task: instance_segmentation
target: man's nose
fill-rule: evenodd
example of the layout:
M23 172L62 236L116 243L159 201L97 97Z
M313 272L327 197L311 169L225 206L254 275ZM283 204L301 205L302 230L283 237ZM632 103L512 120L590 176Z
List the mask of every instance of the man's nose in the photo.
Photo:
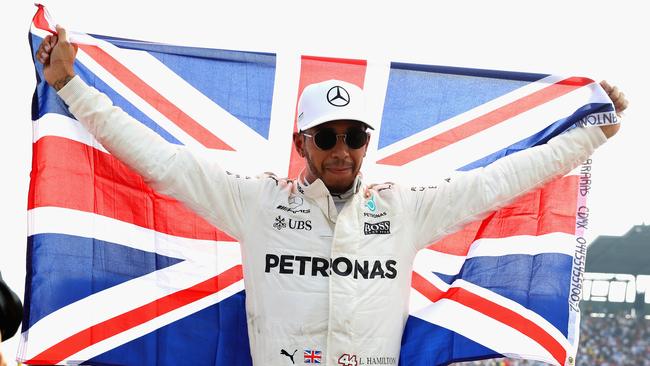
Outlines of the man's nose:
M345 135L338 135L337 137L337 141L335 145L332 149L332 156L337 157L345 157L349 156L349 148L345 142Z

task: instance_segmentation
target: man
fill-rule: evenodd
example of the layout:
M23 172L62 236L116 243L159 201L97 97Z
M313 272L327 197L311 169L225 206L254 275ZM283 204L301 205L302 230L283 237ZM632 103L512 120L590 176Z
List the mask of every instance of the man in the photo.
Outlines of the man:
M396 364L399 357L401 335L407 318L412 264L418 250L486 214L536 186L577 166L618 130L618 126L575 129L552 140L547 144L502 159L486 168L455 176L430 189L413 191L395 184L366 197L359 173L374 123L366 117L361 88L336 80L310 85L302 93L298 108L298 132L293 135L294 146L308 164L293 185L282 184L274 177L247 179L225 172L218 164L184 147L170 144L113 105L107 97L84 83L73 71L76 48L67 41L65 30L57 26L58 36L47 36L37 51L47 82L56 89L73 114L108 151L140 174L157 191L174 197L241 242L245 283L248 330L253 362L257 365L292 365L298 349L322 353L322 362L331 365L359 365L361 360L381 360L383 364ZM619 91L604 84L620 113L628 103Z
M0 273L0 343L5 340L11 338L17 331L22 319L22 311L23 313L22 305L18 296L5 284ZM1 351L0 354L0 366L7 366L6 362Z

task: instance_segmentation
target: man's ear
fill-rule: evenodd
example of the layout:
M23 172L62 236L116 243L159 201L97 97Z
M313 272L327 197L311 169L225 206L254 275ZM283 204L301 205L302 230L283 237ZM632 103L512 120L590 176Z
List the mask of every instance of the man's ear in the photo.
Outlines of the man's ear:
M293 136L293 143L295 147L296 150L301 157L305 157L304 150L304 140L301 135L297 132L294 132L292 138Z

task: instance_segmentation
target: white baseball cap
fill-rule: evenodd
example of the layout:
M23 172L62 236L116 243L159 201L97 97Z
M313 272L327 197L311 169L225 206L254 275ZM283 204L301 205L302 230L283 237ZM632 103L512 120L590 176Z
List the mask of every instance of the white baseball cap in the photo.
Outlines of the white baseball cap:
M348 82L333 79L308 85L303 91L298 103L298 130L303 131L316 126L330 121L341 120L350 120L362 122L367 125L370 129L374 129L367 116L364 95L362 89L356 85Z

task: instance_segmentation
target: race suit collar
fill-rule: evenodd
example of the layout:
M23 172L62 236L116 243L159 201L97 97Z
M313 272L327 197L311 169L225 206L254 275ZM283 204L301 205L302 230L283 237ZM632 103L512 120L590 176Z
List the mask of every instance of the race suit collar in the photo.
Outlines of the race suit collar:
M303 178L302 180L302 173L297 181L297 190L307 198L311 199L332 222L336 222L339 213L333 200L332 195L321 179L317 179L309 185ZM356 194L358 194L362 185L361 176L357 176L350 191L339 196L345 196L348 200L352 200Z
M353 184L351 189L344 193L336 194L331 193L324 183L321 179L317 179L311 183L307 182L302 176L302 173L297 181L298 187L298 191L304 195L309 198L315 198L323 196L330 196L334 195L338 196L342 198L348 198L353 195L358 193L362 185L362 181L360 175L356 177Z

